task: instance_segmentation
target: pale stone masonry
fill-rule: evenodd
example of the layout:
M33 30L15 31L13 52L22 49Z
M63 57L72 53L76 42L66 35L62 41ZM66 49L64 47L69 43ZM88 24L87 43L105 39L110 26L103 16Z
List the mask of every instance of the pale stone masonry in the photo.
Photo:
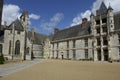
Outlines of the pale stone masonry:
M63 30L55 29L53 37L51 41L51 47L49 53L48 52L49 56L48 57L56 59L73 59L77 60L84 59L92 59L95 61L110 61L108 60L119 61L120 59L120 12L115 12L114 14L112 7L109 5L108 9L104 3L103 1L99 9L97 10L96 11L96 15L95 15L92 13L91 12L90 21L86 21L88 20L85 18L83 19L81 24L79 25L74 26Z
M31 60L33 58L42 58L43 56L43 46L44 40L45 40L47 36L36 32L35 31L32 27L31 31L28 31L28 24L29 18L28 13L27 11L23 11L22 16L21 14L20 19L17 19L14 21L8 26L7 27L5 23L2 27L3 31L3 34L0 35L0 54L3 54L5 58L5 59L12 60Z
M80 60L87 59L92 59L95 61L119 61L120 59L120 12L112 12L114 11L110 5L109 5L108 9L104 3L103 1L99 9L97 11L96 9L96 14L91 13L90 17L90 21L89 21L85 18L82 19L82 23L78 25L72 26L72 27L61 30L55 28L54 33L54 35L52 35L46 36L46 35L35 32L33 28L31 31L28 31L28 22L29 18L28 13L27 11L24 11L20 17L20 21L19 19L17 19L14 21L8 26L6 26L6 21L5 24L1 26L1 29L4 31L0 31L0 54L1 54L5 55L3 56L9 59L17 59L21 60L30 59L33 57L40 58L46 58L63 59Z

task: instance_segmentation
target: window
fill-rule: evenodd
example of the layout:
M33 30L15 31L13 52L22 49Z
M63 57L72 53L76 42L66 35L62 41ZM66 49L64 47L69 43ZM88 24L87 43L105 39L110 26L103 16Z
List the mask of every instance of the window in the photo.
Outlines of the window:
M69 50L67 50L67 59L69 59Z
M67 41L67 48L69 48L69 41Z
M54 48L54 43L53 45L53 50Z
M27 54L29 54L29 52L30 48L28 46L27 48Z
M100 24L100 20L96 20L96 25L99 25Z
M75 48L75 40L73 40L73 48Z
M9 42L9 54L11 54L11 39Z
M98 35L99 34L100 34L100 27L96 29Z
M108 45L107 37L103 37L103 45Z
M102 19L102 23L107 23L107 18L103 18L105 19Z
M85 47L88 47L88 39L85 39Z
M77 51L73 50L73 59L76 59L76 52Z
M20 41L18 39L15 44L15 55L19 55L20 53Z
M58 59L58 53L60 52L57 51L56 59Z
M101 44L100 38L97 38L97 46L100 46Z
M59 43L57 43L57 48L58 50Z
M88 59L88 49L85 49L85 59Z
M113 25L111 25L111 28L113 28Z
M107 32L107 27L103 27L103 33Z
M112 24L112 19L111 22Z

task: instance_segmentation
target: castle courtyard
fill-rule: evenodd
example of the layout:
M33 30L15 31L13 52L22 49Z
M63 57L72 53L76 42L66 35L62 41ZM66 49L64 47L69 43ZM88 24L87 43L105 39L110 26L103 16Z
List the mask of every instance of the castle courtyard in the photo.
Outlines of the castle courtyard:
M111 63L107 62L97 62L87 61L89 62L83 61L79 61L63 60L43 60L39 62L38 63L24 69L17 71L6 76L0 78L0 80L120 80L120 63L115 62Z

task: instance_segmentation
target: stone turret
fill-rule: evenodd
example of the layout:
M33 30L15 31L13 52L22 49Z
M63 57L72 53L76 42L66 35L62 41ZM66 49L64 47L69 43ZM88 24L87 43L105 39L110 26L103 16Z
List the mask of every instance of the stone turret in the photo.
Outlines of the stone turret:
M109 4L108 11L108 15L107 13L108 21L107 22L109 29L110 32L114 30L114 18L113 9Z
M29 21L28 11L24 10L26 11L23 11L22 15L20 16L20 20L24 28L24 30L27 30L28 28L28 19Z

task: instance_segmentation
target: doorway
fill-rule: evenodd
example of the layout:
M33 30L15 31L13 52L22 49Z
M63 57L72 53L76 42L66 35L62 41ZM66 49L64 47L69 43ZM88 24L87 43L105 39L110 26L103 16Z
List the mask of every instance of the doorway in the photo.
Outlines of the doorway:
M104 61L108 61L109 56L108 53L108 49L105 49L103 50L104 54Z
M15 44L15 55L19 55L20 53L20 41L18 39Z
M99 49L98 48L97 53L98 61L101 61L101 50Z

